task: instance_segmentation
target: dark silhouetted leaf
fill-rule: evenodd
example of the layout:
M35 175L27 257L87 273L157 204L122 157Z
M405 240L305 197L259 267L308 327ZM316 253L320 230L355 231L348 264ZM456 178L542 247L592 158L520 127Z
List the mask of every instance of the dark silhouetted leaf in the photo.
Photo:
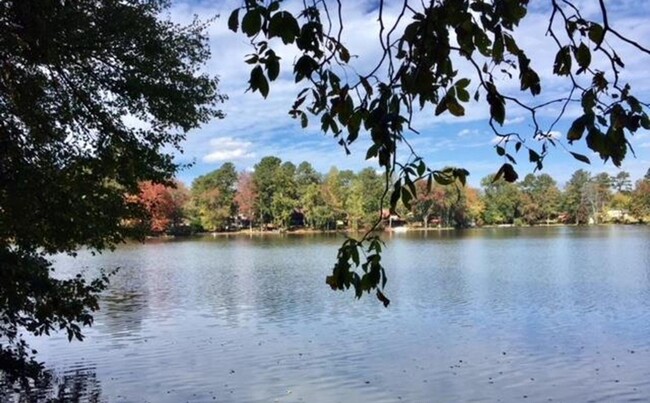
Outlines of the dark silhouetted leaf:
M573 152L570 152L573 157L577 160L578 160L587 164L590 164L590 160L585 156L584 155Z
M582 136L586 126L585 117L581 116L573 122L567 134L567 138L570 142L572 141L579 140Z
M591 62L591 53L587 45L582 43L578 47L576 53L576 59L579 66L583 69L588 68Z
M261 14L259 9L255 8L248 11L243 17L241 26L242 30L247 36L251 37L255 35L260 31L261 27Z
M236 8L230 15L228 21L228 27L231 31L236 32L237 32L239 25L239 8Z
M383 303L384 307L388 307L390 303L390 300L379 290L377 290L377 298Z

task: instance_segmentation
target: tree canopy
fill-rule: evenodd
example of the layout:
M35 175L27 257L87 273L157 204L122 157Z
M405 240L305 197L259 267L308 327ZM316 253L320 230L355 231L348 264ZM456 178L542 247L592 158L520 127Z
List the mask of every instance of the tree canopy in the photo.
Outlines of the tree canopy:
M170 4L161 0L77 0L7 0L0 4L0 251L2 281L0 288L0 368L10 373L24 371L29 349L20 336L20 330L38 335L61 329L67 331L70 339L82 339L81 326L92 324L92 311L98 308L97 297L107 284L107 275L91 281L80 275L71 279L58 279L46 257L55 253L71 253L83 246L96 250L113 246L127 237L141 235L137 228L123 223L148 219L143 203L127 195L138 195L140 183L170 184L178 167L169 151L178 147L188 131L222 114L215 106L225 98L217 91L217 79L200 72L201 66L209 57L204 23L197 21L185 26L161 19L159 14ZM38 369L33 361L29 368Z
M514 182L519 178L515 168L517 152L540 170L550 149L555 146L583 142L603 159L619 166L628 153L630 136L640 129L650 129L646 105L635 96L630 84L621 80L625 64L617 52L617 44L630 47L640 53L650 53L643 45L621 34L610 22L605 1L598 0L600 15L597 21L584 18L577 2L550 0L546 6L548 12L547 45L557 50L551 74L566 80L567 90L559 96L546 96L540 74L514 34L518 26L527 23L528 0L445 0L426 2L402 1L396 19L384 16L385 1L379 0L373 10L380 27L376 45L382 55L377 64L370 66L353 66L354 49L348 49L341 39L346 22L340 1L305 2L300 10L286 9L280 1L245 0L228 18L228 27L249 37L252 51L246 61L251 67L249 89L266 97L274 80L282 73L277 46L292 46L298 53L291 73L302 88L288 112L305 128L311 119L319 119L322 132L332 134L345 149L362 135L368 135L372 141L365 158L374 158L385 171L386 190L382 199L394 210L399 201L408 207L417 195L416 182L424 179L430 192L434 181L444 185L455 182L464 185L468 171L461 168L434 169L429 166L410 143L410 134L416 132L414 117L418 112L464 116L468 103L477 102L489 111L489 126L500 140L494 151L505 160L493 178ZM380 300L388 302L381 291L386 281L384 269L378 263L379 253L368 253L363 265L358 258L369 247L378 252L379 240L369 233L361 239L347 241L340 250L332 274L326 281L334 289L354 288L357 296L375 289ZM502 127L512 109L525 110L528 116L528 133L507 132ZM563 119L571 119L563 139L556 138L553 133ZM568 150L579 161L590 163L587 156ZM554 109L554 119L542 119L540 113ZM511 90L513 81L519 90Z

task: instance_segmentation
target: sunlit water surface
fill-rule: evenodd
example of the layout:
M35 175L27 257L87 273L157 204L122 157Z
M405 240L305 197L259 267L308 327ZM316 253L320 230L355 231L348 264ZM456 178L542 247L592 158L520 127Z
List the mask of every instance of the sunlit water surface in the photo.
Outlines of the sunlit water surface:
M55 259L58 274L73 274L83 268L91 274L99 267L120 267L84 342L68 343L64 334L31 340L39 355L57 375L51 395L64 395L66 401L153 402L389 402L604 401L650 401L650 230L646 227L490 229L388 235L384 257L389 279L386 292L393 302L386 310L372 294L356 301L351 293L331 292L324 281L333 263L342 236L234 236L133 244L96 257L83 252L75 259L63 255Z

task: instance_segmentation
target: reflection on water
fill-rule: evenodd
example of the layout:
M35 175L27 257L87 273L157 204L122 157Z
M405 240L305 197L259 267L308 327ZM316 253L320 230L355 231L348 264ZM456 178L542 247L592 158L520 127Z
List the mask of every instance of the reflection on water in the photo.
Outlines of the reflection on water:
M454 231L434 231L390 235L385 257L389 278L390 309L385 309L372 297L354 301L351 293L334 293L323 284L342 238L338 236L219 237L124 246L114 253L92 257L82 253L78 259L58 258L57 267L60 273L74 273L81 267L120 267L85 342L68 344L63 335L31 341L65 386L52 386L49 395L56 397L66 390L64 401L136 401L307 402L482 401L632 401L650 398L650 231L643 227L601 227L597 228L512 228Z
M67 371L62 375L54 375L49 372L47 372L37 385L24 387L17 386L9 387L2 376L0 376L0 401L5 402L15 401L20 402L46 401L51 403L78 402L82 401L87 402L102 402L100 383L97 378L93 367Z

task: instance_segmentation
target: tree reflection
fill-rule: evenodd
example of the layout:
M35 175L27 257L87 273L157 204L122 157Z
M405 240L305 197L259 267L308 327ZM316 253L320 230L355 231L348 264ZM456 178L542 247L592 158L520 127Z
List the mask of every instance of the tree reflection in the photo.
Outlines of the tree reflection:
M96 375L94 368L87 368L65 373L59 376L51 371L44 371L41 377L36 380L10 379L4 373L0 373L0 402L36 402L61 403L88 402L92 403L101 401L101 384Z

